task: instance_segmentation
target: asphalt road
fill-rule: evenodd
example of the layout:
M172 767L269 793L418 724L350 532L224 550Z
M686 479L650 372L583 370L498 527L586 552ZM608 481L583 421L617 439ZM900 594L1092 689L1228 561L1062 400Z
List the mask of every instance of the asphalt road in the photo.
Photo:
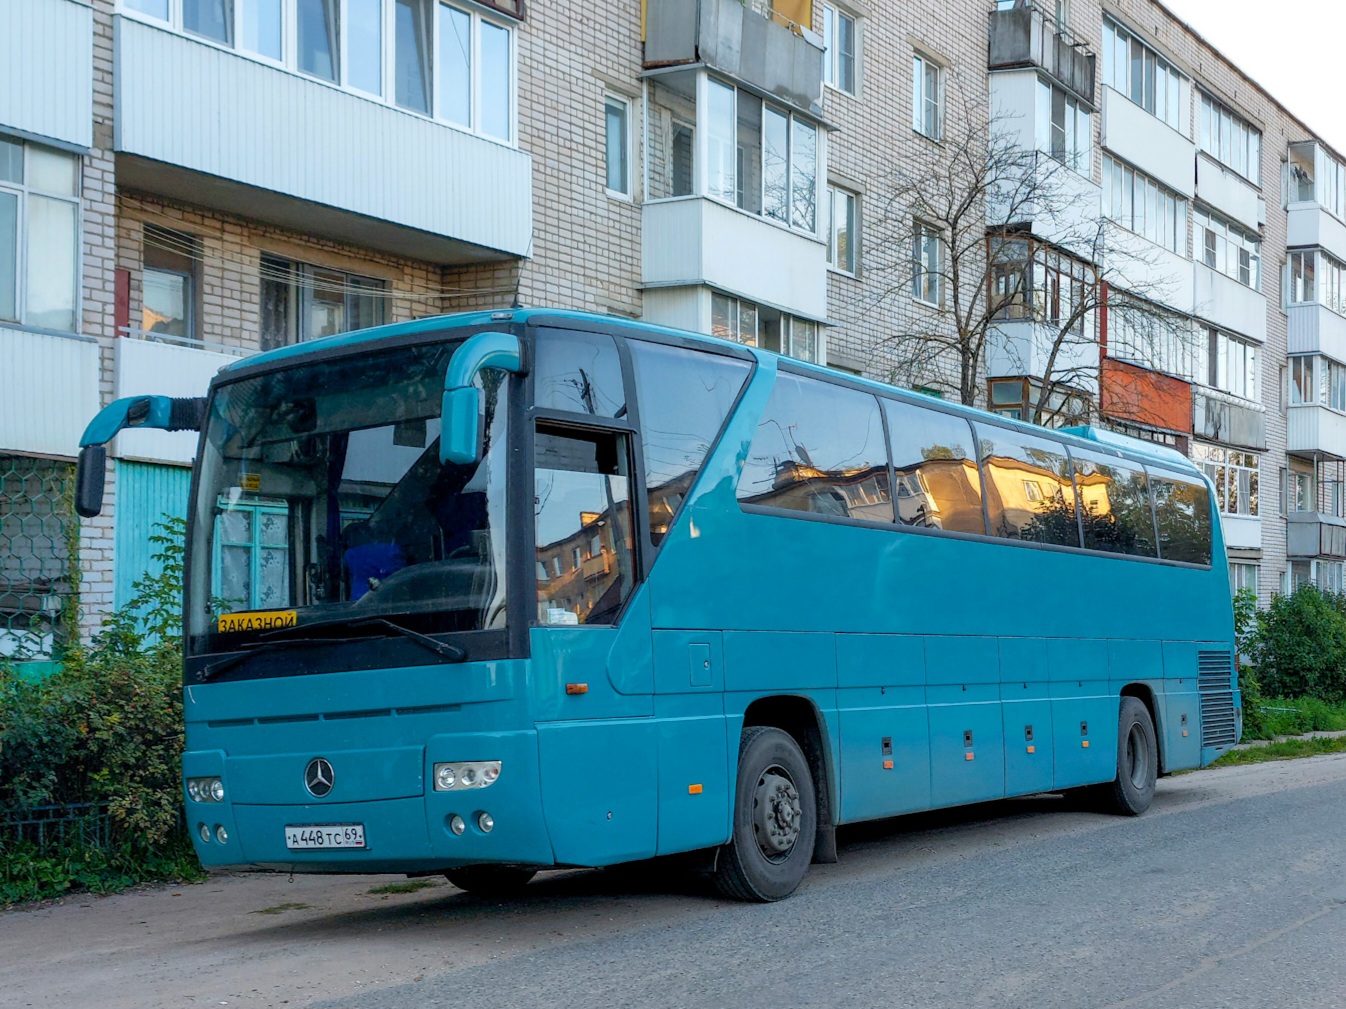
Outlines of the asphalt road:
M480 902L444 885L404 895L369 894L377 880L249 877L0 915L0 1006L312 1006L372 1009L436 1006L577 1007L1067 1007L1071 1008L1346 1007L1346 759L1345 755L1196 773L1162 781L1152 811L1135 820L1070 811L1059 799L1039 798L885 822L843 832L840 865L815 867L793 899L767 907L724 903L652 867L635 872L575 872L541 877L521 900Z

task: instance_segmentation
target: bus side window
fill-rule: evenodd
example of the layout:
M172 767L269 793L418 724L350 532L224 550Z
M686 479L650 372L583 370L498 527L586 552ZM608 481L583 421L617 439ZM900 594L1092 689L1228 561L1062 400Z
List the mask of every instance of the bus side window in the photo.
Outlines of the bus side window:
M1124 460L1072 451L1084 532L1084 548L1136 556L1157 557L1153 518L1146 475L1141 466Z
M1071 467L1064 445L1049 439L979 423L976 427L985 482L990 533L994 536L1047 544L1080 547L1080 537Z
M871 395L824 382L780 373L754 437L737 489L738 500L744 504L885 523L894 521L882 420L877 400Z
M538 331L533 369L535 407L606 417L619 417L625 414L625 394L620 360L614 338L607 334L543 328Z
M655 546L661 543L704 462L751 370L749 362L707 353L632 340L627 343L632 355L647 488L650 539Z
M631 486L628 437L619 433L581 432L538 425L535 444L535 518L537 571L553 573L551 578L539 578L537 586L538 623L544 625L613 624L634 584L631 531Z
M902 525L981 534L986 532L982 510L981 484L974 455L972 430L968 422L958 417L895 400L884 400L892 449L897 505L897 521Z
M1203 484L1164 475L1151 471L1150 485L1154 498L1161 559L1207 565L1211 563L1213 529L1208 488Z

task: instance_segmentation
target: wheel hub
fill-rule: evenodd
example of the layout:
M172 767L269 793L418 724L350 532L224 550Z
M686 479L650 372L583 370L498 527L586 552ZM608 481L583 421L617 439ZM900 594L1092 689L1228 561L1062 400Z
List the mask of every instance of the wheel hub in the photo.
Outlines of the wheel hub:
M771 766L760 776L754 795L754 831L760 849L769 860L778 861L788 855L798 838L803 812L797 788L787 772L779 766Z

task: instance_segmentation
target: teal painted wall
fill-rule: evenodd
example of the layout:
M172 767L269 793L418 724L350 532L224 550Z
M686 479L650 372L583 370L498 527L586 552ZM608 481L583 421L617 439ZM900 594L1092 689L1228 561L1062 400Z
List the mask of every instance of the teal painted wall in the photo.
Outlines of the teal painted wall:
M147 572L157 573L158 567L151 557L158 549L149 541L166 514L186 519L188 504L188 491L191 472L189 468L131 462L116 462L115 556L114 561L114 607L122 608L132 596L134 583Z

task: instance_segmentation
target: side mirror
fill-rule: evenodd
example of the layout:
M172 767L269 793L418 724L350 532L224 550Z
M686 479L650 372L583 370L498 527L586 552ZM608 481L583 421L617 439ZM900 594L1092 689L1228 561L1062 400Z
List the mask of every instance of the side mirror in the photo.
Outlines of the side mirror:
M479 460L482 449L482 434L479 421L480 395L474 384L477 375L486 368L494 368L513 373L522 372L522 351L518 338L512 334L497 332L481 332L469 338L454 352L446 371L441 421L440 462L469 465Z
M103 502L106 462L106 448L102 445L85 445L80 451L77 464L75 486L75 509L78 515L85 518L91 518L100 514Z

